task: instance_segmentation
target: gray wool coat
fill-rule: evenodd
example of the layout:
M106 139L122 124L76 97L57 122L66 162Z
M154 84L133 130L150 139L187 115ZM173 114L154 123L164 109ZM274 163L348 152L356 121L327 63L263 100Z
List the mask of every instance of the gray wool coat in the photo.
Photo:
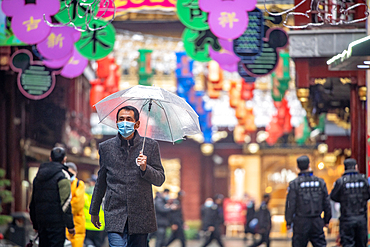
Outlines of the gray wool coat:
M147 164L146 171L142 172L136 164L136 159L139 155L143 142L143 138L136 131L133 141L133 146L121 145L120 133L115 137L99 144L100 167L96 184L94 189L90 209L90 215L98 215L101 204L104 196L105 228L107 232L123 232L127 221L129 234L144 234L153 232L157 230L156 219L153 200L152 185L161 186L165 180L164 170L161 161L158 143L154 139L146 138L144 152L147 157Z

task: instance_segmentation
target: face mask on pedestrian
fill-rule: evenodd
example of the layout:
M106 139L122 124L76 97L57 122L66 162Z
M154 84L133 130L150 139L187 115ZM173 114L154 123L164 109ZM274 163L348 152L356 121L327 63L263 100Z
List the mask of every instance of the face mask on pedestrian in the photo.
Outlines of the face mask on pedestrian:
M211 201L206 201L205 204L206 207L210 207L213 206L213 202Z
M117 123L119 133L125 138L129 137L135 130L134 126L135 124L135 122L123 121Z
M71 183L72 182L75 180L76 176L74 174L70 179Z

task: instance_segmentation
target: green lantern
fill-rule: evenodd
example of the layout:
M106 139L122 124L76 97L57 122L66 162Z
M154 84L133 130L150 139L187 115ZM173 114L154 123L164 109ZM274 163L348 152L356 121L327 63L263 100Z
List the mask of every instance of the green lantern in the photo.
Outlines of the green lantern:
M203 11L199 8L198 0L177 0L177 14L181 22L187 27L196 30L204 30L209 29L208 20L208 13L207 13Z
M115 30L112 24L108 24L107 22L100 20L92 20L89 25L92 30L88 29L84 32L81 32L81 37L79 41L74 44L76 48L80 54L89 59L94 60L100 59L105 57L112 51L114 47L115 37ZM105 27L102 29L98 28Z
M217 37L209 30L193 30L185 27L182 37L184 45L184 48L188 56L197 61L203 62L207 62L211 60L209 55L209 51L210 45L214 51L218 51L222 48L219 42Z
M97 14L99 10L99 1L91 0L82 1L76 0L60 0L61 7L58 13L54 17L60 22L66 24L71 22L77 27L83 26L82 29L86 29L86 24L91 22Z
M152 50L146 49L139 49L138 51L140 55L139 54L139 59L138 63L139 67L138 71L139 77L139 85L151 86L152 85L152 81L153 71L151 67L151 56Z

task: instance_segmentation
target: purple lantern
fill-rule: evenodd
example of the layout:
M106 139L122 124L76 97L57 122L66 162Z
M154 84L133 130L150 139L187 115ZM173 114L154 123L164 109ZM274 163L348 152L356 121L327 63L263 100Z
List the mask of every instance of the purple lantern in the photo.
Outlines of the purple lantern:
M44 21L44 14L47 21L51 22L50 16L55 15L59 11L60 5L59 0L36 0L36 4L25 4L25 0L3 0L1 5L2 9L6 16L12 17L11 23L11 27L15 36L20 40L25 43L30 44L35 44L40 42L46 38L49 35L51 27Z
M209 51L210 57L218 63L222 69L231 72L236 72L238 69L238 63L241 59L237 56L236 56L233 50L233 41L231 40L219 39L219 42L222 47L223 48L219 51L214 51L210 46Z
M49 36L41 42L37 44L37 48L41 55L47 59L56 60L61 59L65 57L70 57L73 51L74 43L80 39L81 33L75 29L71 27L66 26L64 27L52 27Z
M82 74L88 63L88 59L84 57L74 48L73 50L73 54L72 56L62 70L60 74L65 77L68 78L73 78L77 77Z
M248 15L247 11L253 11L256 5L257 0L231 0L227 1L223 0L198 0L200 9L204 11L209 13L208 20L209 25L211 30L213 34L220 38L227 39L235 39L242 35L245 31L248 25Z

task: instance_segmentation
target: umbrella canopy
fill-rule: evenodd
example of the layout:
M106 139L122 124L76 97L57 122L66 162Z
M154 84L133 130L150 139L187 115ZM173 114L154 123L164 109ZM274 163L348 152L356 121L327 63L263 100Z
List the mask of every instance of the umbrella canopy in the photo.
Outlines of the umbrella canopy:
M141 124L139 130L140 135L158 140L173 142L182 139L186 136L196 134L201 132L199 124L198 116L191 106L182 98L177 95L158 87L137 85L128 89L117 92L107 97L95 104L96 109L101 123L111 127L117 129L116 121L117 111L122 107L128 105L136 107L140 113L140 120ZM149 112L149 104L151 106Z

